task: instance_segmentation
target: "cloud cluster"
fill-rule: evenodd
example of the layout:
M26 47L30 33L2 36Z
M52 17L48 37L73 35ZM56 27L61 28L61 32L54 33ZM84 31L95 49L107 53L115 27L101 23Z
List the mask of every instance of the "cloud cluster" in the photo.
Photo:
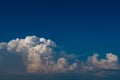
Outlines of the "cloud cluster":
M24 60L24 64L26 67L27 71L31 73L40 72L46 73L53 72L65 72L67 70L74 70L74 67L75 69L77 65L74 63L70 65L69 64L65 58L63 57L61 57L55 60L54 47L55 49L56 45L52 40L48 39L48 40L44 38L39 38L35 36L28 36L24 39L20 39L18 38L14 40L12 40L7 43L4 42L0 43L0 51L5 50L7 51L5 53L11 54L20 55L22 56Z
M90 70L97 69L102 69L111 70L115 70L120 69L120 65L118 59L119 58L115 55L111 53L107 53L109 54L106 54L106 58L104 59L98 59L99 55L100 54L95 54L92 56L88 57L87 64L88 67L86 67Z
M89 70L106 69L120 69L120 66L117 55L111 54L113 53L109 53L106 55L106 59L98 59L99 54L95 54L92 56L88 57L88 58L87 62L77 61L75 61L77 55L74 54L70 55L65 54L67 53L62 53L63 56L58 56L56 55L61 55L55 51L55 49L57 46L53 41L49 39L41 38L34 36L28 36L24 39L19 39L19 38L12 40L7 43L5 42L1 42L0 45L0 57L2 60L2 56L9 55L17 55L23 60L23 64L20 64L25 66L25 70L29 73L51 73L68 72L80 72L82 70ZM0 66L1 64L2 66L1 62L3 61L0 61ZM14 56L10 58L10 59L15 57ZM69 59L73 59L71 60L69 62ZM13 62L15 62L14 60Z

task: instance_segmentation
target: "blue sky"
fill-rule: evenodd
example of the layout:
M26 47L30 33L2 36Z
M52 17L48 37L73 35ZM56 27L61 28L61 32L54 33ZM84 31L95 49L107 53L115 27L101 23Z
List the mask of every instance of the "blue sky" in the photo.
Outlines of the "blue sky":
M35 1L29 1L23 0L25 1L5 1L0 3L1 10L0 17L0 31L2 36L0 36L1 40L0 41L8 41L15 38L20 37L22 38L28 35L35 35L44 37L49 38L55 41L61 46L69 50L73 49L72 50L72 52L81 53L91 53L98 52L102 53L111 52L119 53L120 41L119 43L120 39L119 33L120 34L119 30L120 22L120 15L119 7L120 9L119 1Z
M44 37L44 38L53 40L60 48L69 53L74 53L78 55L85 55L85 57L94 53L99 53L101 57L102 55L103 57L108 53L113 53L119 56L120 58L120 9L120 1L113 0L107 1L108 0L92 1L87 0L83 1L69 0L71 1L65 0L59 0L51 1L47 0L43 1L39 0L28 0L30 1L24 0L13 0L6 0L4 1L0 1L0 34L1 34L0 38L0 42L7 42L13 39L20 38L25 38L26 36L30 36L34 35L40 37Z

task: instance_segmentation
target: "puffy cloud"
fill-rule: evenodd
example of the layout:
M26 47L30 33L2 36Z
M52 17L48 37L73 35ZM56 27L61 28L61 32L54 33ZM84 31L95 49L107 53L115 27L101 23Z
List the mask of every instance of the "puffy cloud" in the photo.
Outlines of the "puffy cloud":
M87 68L92 69L120 69L120 67L117 55L111 54L113 53L109 53L107 54L106 55L106 59L98 59L99 55L98 54L94 54L93 56L88 57L88 59L87 63L89 67Z
M0 45L0 64L3 60L4 62L4 57L6 60L5 60L6 64L12 63L14 67L19 64L19 66L22 65L26 66L25 67L25 70L29 73L51 73L68 72L80 72L85 70L87 71L91 70L108 69L114 70L119 69L120 71L120 66L117 55L111 54L113 53L109 53L106 55L106 59L101 59L97 58L100 56L98 54L94 54L93 56L88 57L88 58L87 62L80 62L78 58L78 55L72 54L68 54L63 51L57 52L56 53L55 48L58 46L53 41L49 39L41 38L34 36L28 36L24 39L19 39L19 38L12 40L7 43L5 42L1 42ZM11 57L9 58L9 55L13 57ZM18 59L19 61L18 63L17 63ZM17 60L16 58L17 56ZM8 57L9 59L7 59ZM14 64L15 62L16 64ZM20 61L20 64L19 63ZM7 62L6 61L7 60Z
M31 73L42 72L42 73L59 72L64 72L69 69L69 66L73 71L73 68L77 68L73 66L77 66L75 64L71 66L64 57L57 57L59 58L55 59L54 49L56 46L56 45L52 40L48 39L48 40L44 38L39 38L35 36L28 36L24 39L20 39L18 38L14 40L12 40L7 43L4 42L0 43L0 50L1 50L5 49L6 51L5 53L17 55L20 55L24 60L24 65L26 66L26 70ZM57 53L56 55L58 55Z
M76 63L74 63L68 68L72 71L79 71L77 69L79 68L78 65L79 67L78 63L74 62Z
M55 71L61 71L61 72L65 71L65 70L68 66L68 65L65 58L59 58L56 65L55 66Z

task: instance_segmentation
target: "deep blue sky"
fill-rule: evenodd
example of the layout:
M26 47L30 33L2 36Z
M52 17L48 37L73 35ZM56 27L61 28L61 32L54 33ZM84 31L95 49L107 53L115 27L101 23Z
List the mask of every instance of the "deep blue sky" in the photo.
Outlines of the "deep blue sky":
M115 53L119 55L120 51L120 4L119 0L118 1L112 0L114 1L108 1L102 0L98 1L89 1L91 0L85 1L79 1L72 0L74 1L57 0L53 1L49 0L48 1L42 0L28 0L30 1L22 0L17 0L13 1L9 0L8 1L4 0L4 2L0 2L0 42L7 41L17 38L17 37L22 38L29 35L35 35L39 37L42 37L49 38L56 42L56 43L67 51L72 53L85 54L93 54L94 52L103 53L111 52Z

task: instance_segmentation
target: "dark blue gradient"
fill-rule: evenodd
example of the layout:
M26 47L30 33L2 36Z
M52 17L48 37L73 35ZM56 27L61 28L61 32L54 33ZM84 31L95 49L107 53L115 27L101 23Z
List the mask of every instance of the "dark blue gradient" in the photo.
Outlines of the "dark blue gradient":
M97 0L93 1L89 0L41 0L1 0L0 3L0 42L7 42L13 39L18 38L23 38L27 36L34 35L41 37L49 38L58 44L58 46L64 50L69 53L74 53L79 55L83 55L82 58L92 54L95 53L99 53L101 57L106 55L104 54L111 52L115 54L120 58L120 6L120 1L118 0ZM57 76L57 74L53 77L46 75L50 77L43 76L33 75L31 76L27 74L23 75L18 75L12 76L8 74L9 75L0 75L0 80L49 80L80 80L110 80L119 79L119 78L118 74L113 75L109 75L106 77L99 77L93 76L87 77L83 74L81 78L81 76L68 74L63 76L63 74L61 74ZM8 65L10 64L2 64L6 65L6 70ZM2 69L2 67L0 64L0 68ZM27 77L30 76L31 78ZM87 76L89 75L88 73Z

